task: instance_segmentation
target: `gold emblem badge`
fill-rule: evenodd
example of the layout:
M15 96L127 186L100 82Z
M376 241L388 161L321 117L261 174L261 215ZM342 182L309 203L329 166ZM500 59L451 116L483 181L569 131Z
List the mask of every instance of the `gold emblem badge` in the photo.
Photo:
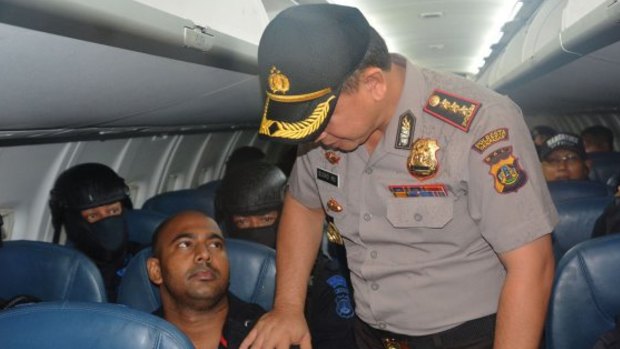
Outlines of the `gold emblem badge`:
M494 152L483 160L490 166L489 174L494 178L494 184L495 190L499 193L507 193L516 191L526 183L527 179L526 173L520 167L518 163L518 159L512 155L512 147L504 147Z
M341 212L343 209L341 205L334 199L330 199L327 203L327 207L330 211L337 212Z
M416 140L413 145L409 156L407 160L407 168L411 175L421 180L428 179L436 174L438 167L438 162L436 157L436 153L440 148L436 140L432 139L421 138Z
M394 339L390 338L382 338L382 342L385 349L401 349L401 346L399 342Z
M289 91L290 85L289 78L285 75L274 66L271 69L270 74L268 79L269 87L273 93L280 93L284 94Z
M333 222L334 221L329 221L327 228L327 237L329 242L339 245L344 245L344 241L339 231Z
M338 156L335 152L331 151L327 151L326 153L325 151L325 158L327 159L329 163L333 165L338 164L340 160L340 156Z

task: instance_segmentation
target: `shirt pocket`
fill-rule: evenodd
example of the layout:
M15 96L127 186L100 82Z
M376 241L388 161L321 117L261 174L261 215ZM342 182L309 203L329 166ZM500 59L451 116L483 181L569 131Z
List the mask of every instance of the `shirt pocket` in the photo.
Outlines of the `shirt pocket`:
M423 227L430 228L442 228L453 219L453 200L449 198L390 198L387 204L387 220L396 228Z

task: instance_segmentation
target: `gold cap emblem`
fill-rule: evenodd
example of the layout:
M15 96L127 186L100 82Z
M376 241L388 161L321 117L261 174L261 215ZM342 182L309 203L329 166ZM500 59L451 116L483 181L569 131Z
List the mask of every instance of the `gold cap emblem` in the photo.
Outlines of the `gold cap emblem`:
M290 85L289 78L285 75L274 66L271 69L268 79L269 86L270 90L274 93L280 93L284 94L289 91Z
M409 156L407 160L407 167L411 175L421 180L426 179L436 174L438 167L438 162L436 157L436 153L440 148L436 140L422 138L416 140L413 145Z
M341 205L334 199L330 199L327 203L327 208L330 210L334 212L341 212L343 209Z

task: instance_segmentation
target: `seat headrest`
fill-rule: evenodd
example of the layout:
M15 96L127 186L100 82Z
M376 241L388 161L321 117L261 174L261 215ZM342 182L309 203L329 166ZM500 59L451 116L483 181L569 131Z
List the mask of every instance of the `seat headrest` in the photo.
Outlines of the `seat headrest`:
M230 291L244 301L257 304L267 310L271 309L275 290L275 251L269 247L248 241L231 239L225 240L230 269ZM151 247L141 251L132 258L121 281L119 289L118 302L150 313L160 307L160 298L158 288L150 282L146 269L146 261L152 254Z
M106 302L107 298L105 289L99 269L91 260L79 251L71 248L46 242L18 240L19 241L6 241L4 245L0 250L0 279L2 283L0 290L0 298L11 298L17 295L25 294L36 297L45 301L60 300Z
M592 348L600 335L614 327L615 323L615 317L620 314L620 293L618 287L620 276L620 234L616 234L583 242L572 249L562 258L558 266L549 308L546 332L547 349L573 349Z
M211 217L214 217L215 210L214 207L214 192L212 196L208 191L206 191L195 189L183 189L185 190L180 190L162 193L152 197L143 204L142 208L147 210L160 212L169 215L175 214L179 212L190 210L196 210L202 212Z
M583 181L568 180L564 181L556 181L547 183L553 202L557 204L562 201L581 198L592 197L610 196L611 194L607 186L603 183L587 180Z
M606 207L612 202L613 197L608 196L566 200L556 203L556 208L558 212L559 221L552 235L554 252L557 262L571 248L579 243L590 239L596 221L603 212Z
M125 211L125 218L127 226L129 241L137 243L146 246L151 244L153 234L158 226L162 222L167 218L166 214L159 212L141 209L135 209Z
M0 313L0 348L7 349L40 348L77 348L100 349L121 348L134 349L188 349L193 348L191 341L176 327L164 320L153 315L117 304L72 302L45 302L14 308Z

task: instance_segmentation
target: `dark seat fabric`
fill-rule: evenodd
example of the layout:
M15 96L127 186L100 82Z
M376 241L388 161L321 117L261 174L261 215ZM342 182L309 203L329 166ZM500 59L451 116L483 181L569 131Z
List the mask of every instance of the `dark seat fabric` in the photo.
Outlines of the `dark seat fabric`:
M125 218L127 226L129 238L129 241L133 242L139 245L146 246L151 244L152 236L155 230L159 225L162 222L167 218L167 215L163 213L149 210L139 209L129 210L125 213Z
M559 221L552 234L554 254L557 262L571 248L579 243L590 239L596 221L605 209L612 201L614 197L604 196L602 197L595 197L566 200L557 203L556 207L559 217Z
M615 174L620 172L620 152L598 152L587 154L592 163L589 175L589 177L591 180L606 184L610 177L611 177Z
M5 349L47 348L128 349L188 349L193 348L191 341L177 328L164 320L153 315L117 304L73 302L44 302L15 308L0 312L0 348Z
M597 197L612 196L606 184L594 181L578 181L568 180L566 181L547 182L548 186L553 202L557 204L562 201L576 199L580 198Z
M227 239L226 246L230 267L230 291L244 301L257 304L267 310L271 309L275 290L275 251L268 247L255 243L243 240ZM150 282L146 269L146 261L151 255L151 248L139 252L130 262L121 282L119 290L118 302L150 313L160 307L159 289Z
M101 275L96 265L87 257L77 250L67 247L46 242L19 240L17 241L6 241L4 245L0 250L0 298L9 299L15 296L24 294L36 297L45 301L60 300L106 302L107 298Z
M143 204L142 209L160 212L168 215L172 215L183 211L194 210L202 212L211 217L214 217L215 212L214 203L214 197L209 195L207 191L195 189L183 189L185 190L180 190L162 193L152 197Z
M615 326L614 318L620 314L620 293L618 287L620 280L620 235L612 235L583 242L572 249L563 257L558 266L554 283L546 326L546 349L588 349L593 347L598 337Z

